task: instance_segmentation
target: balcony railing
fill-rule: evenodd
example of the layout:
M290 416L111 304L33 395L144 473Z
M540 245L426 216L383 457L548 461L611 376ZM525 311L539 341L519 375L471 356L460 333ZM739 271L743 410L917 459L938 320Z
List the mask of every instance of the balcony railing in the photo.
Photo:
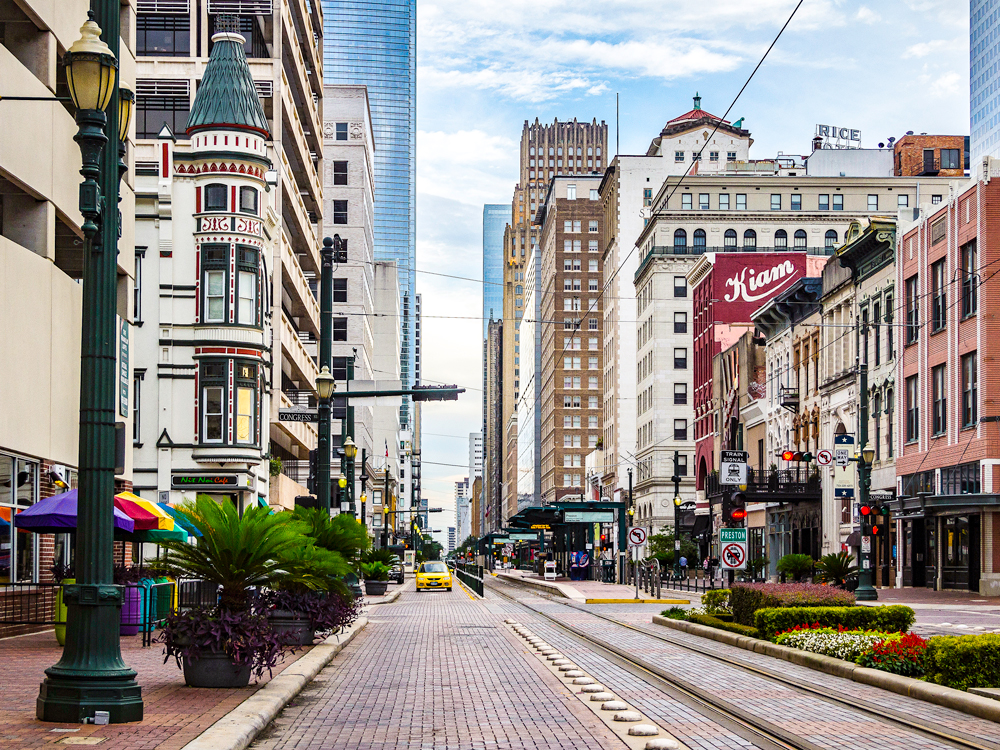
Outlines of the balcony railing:
M800 403L800 395L797 388L782 386L780 389L780 405L785 408L793 412L798 412Z
M746 494L754 502L771 502L817 500L821 498L821 479L815 467L804 465L792 469L772 470L749 469ZM722 495L735 490L736 486L720 484L718 475L714 474L706 478L706 493L709 497Z

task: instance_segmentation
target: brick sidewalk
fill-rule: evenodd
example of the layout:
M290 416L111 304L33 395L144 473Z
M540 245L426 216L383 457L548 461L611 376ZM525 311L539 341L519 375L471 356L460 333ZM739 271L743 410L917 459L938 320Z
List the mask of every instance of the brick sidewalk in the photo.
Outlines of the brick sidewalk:
M59 724L35 720L35 702L44 670L58 661L62 651L51 632L0 640L0 682L4 699L0 708L0 749L11 750L42 747L68 737L76 738L93 736L105 739L99 745L106 750L178 750L251 695L268 680L268 675L259 683L245 688L224 690L190 688L185 686L182 673L172 658L164 664L161 644L142 649L140 636L121 638L123 658L126 664L137 672L145 705L143 722L103 726ZM309 649L305 649L290 657L274 671L276 675ZM58 728L78 729L72 733L54 732Z

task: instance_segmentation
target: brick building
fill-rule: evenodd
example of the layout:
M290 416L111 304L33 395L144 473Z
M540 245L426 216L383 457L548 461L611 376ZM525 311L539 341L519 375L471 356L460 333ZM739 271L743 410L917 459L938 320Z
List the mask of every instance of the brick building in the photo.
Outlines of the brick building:
M540 421L539 426L540 481L541 497L544 502L551 502L569 495L578 496L583 492L585 455L597 447L601 428L602 308L599 240L603 210L597 195L601 177L559 176L552 180L545 200L538 212L540 255L537 285L540 290L540 368L536 374L539 396ZM521 356L530 356L525 347Z
M899 176L921 176L964 177L969 167L969 136L916 134L908 133L893 144L894 156L894 175Z
M1000 280L995 279L1000 252L1000 184L992 181L1000 176L1000 162L991 158L985 161L984 176L938 206L922 206L918 222L901 226L896 275L901 367L896 387L896 410L899 415L896 465L898 497L892 508L899 540L897 565L903 585L969 590L990 595L1000 594L1000 547L993 540L1000 537L1000 405L1000 381L993 372L1000 349L1000 326L995 319Z

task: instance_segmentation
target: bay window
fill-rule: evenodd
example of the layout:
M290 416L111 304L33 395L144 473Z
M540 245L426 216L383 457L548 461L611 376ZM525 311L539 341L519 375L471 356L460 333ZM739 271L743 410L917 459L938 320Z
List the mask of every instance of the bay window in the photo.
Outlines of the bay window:
M258 252L254 248L238 247L237 283L237 324L256 326L258 318L257 312L258 268Z
M225 406L226 402L227 363L223 361L204 361L201 366L201 396L202 426L201 443L224 443Z
M249 363L237 363L235 368L236 374L235 381L235 425L236 429L235 442L242 444L256 444L255 424L256 406L256 365Z
M226 321L227 279L227 270L229 251L228 245L206 245L201 248L202 286L204 291L203 308L203 322L221 323Z

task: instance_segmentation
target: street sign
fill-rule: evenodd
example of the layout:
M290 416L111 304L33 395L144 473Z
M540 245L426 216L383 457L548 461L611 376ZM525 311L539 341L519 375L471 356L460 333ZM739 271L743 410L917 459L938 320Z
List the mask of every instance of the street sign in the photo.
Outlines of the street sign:
M835 446L834 455L836 466L841 467L848 467L851 463L850 459L853 452L854 444L854 435L835 435L834 442Z
M722 450L720 453L720 484L727 485L743 485L747 484L747 469L748 453L744 451Z
M631 527L628 532L628 542L632 547L640 546L645 543L647 536L646 528L638 527Z
M747 528L720 528L720 543L734 543L747 544Z
M824 466L832 465L834 457L832 452L826 448L821 450L816 453L816 460L819 465Z
M722 568L732 570L745 569L747 560L746 544L733 542L723 546L720 559Z
M513 554L513 544L505 544L504 547L503 554L509 557Z
M871 536L862 536L861 541L861 551L863 554L867 554L871 553Z
M279 409L278 416L280 422L318 422L318 409L304 409L298 408L296 409Z
M564 517L563 519L564 523L613 523L615 519L613 510L603 511L593 511L563 510Z

